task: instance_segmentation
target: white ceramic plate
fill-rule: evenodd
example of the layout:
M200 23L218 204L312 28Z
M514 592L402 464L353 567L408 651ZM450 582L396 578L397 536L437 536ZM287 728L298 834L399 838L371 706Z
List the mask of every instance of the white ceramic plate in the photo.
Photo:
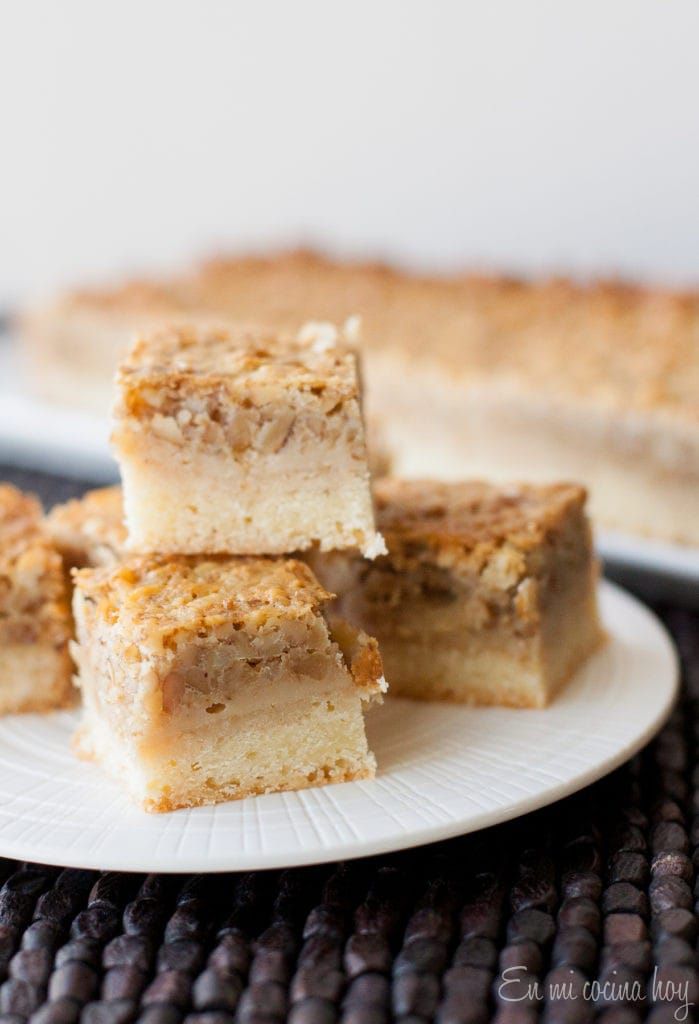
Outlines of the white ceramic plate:
M0 855L17 859L103 869L169 872L203 872L295 866L396 850L469 832L499 823L563 798L614 769L645 744L664 722L676 695L677 665L673 646L662 626L642 604L606 582L601 588L602 613L610 639L547 711L474 709L394 699L370 715L368 729L379 766L378 778L162 815L149 815L131 806L119 788L95 766L75 761L68 748L76 714L10 716L0 721Z

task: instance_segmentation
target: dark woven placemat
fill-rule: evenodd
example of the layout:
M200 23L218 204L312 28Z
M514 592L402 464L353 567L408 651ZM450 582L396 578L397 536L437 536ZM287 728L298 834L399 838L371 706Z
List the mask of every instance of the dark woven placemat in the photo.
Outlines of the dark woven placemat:
M546 810L481 834L396 855L310 869L210 876L135 876L0 862L0 1023L84 1024L279 1024L381 1024L385 1022L458 1024L604 1021L608 1024L691 1020L699 995L695 877L699 861L699 616L671 608L661 610L679 645L685 667L682 700L665 730L641 755L602 782ZM39 491L48 503L83 487L31 474L13 474L0 467L0 474Z

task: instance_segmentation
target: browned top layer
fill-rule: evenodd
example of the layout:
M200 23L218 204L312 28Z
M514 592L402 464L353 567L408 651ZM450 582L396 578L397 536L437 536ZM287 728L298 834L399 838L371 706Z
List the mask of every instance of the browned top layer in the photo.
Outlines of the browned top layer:
M123 389L155 389L164 384L169 387L185 386L188 391L205 391L213 387L222 387L235 396L254 401L256 397L282 391L304 392L315 395L331 393L339 398L355 397L358 392L356 354L331 324L309 324L296 336L277 334L270 330L243 326L228 327L201 324L169 326L139 336L119 370L119 379Z
M177 637L202 630L215 634L219 628L258 631L280 629L287 622L302 619L317 612L330 596L320 585L307 565L292 559L276 558L197 558L181 556L165 557L150 555L132 557L115 568L84 569L73 572L76 589L87 600L97 605L97 614L111 624L116 625L123 636L139 646L159 650L174 643Z
M78 566L110 564L119 558L126 545L127 532L124 522L122 492L119 484L86 492L82 497L54 507L46 518L47 530L66 561L69 567Z
M584 489L574 484L496 486L480 481L454 483L386 478L376 482L375 491L377 522L386 540L390 559L410 561L434 561L446 567L459 565L477 570L504 552L525 556L541 547L550 532L556 530L573 513L582 514L586 496Z
M254 318L279 327L293 328L309 316L341 322L352 313L362 317L362 338L367 347L394 348L445 366L458 374L490 378L514 387L532 388L550 395L574 396L603 405L640 410L660 410L695 421L699 420L699 291L684 292L637 287L611 281L582 285L559 279L538 282L476 275L445 277L410 274L376 264L340 264L305 251L268 259L242 258L212 262L181 287L188 303L241 319Z
M0 484L0 643L29 643L39 641L61 646L67 643L70 632L70 618L66 586L60 557L44 532L41 506L34 496L24 494L9 484Z
M161 282L142 279L133 279L110 289L81 289L66 295L66 307L79 311L105 312L125 315L145 313L150 318L159 315L170 317L176 316L179 312L186 313L186 308L175 282Z

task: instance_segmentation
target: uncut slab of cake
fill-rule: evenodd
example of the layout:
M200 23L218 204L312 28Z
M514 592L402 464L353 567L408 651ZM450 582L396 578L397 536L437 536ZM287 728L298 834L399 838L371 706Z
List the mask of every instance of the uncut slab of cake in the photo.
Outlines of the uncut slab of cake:
M463 273L444 275L414 273L379 263L343 261L303 250L259 255L235 255L199 263L175 275L135 279L120 285L72 290L28 311L21 322L20 348L32 394L71 408L90 408L102 414L111 400L113 374L136 332L164 322L214 317L237 322L261 323L294 334L308 321L344 322L350 317L361 316L367 413L374 458L389 458L400 475L449 479L481 478L506 484L515 479L548 483L574 479L587 487L594 523L632 538L642 546L645 538L699 549L699 420L697 416L699 369L699 292L615 281L530 280Z

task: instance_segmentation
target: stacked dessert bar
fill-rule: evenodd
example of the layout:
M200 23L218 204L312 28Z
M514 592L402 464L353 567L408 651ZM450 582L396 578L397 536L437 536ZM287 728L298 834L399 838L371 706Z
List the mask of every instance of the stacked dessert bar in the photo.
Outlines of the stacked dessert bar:
M371 557L385 549L375 528L360 401L357 352L336 329L324 324L291 338L251 328L169 327L141 334L118 372L113 443L122 473L126 531L108 527L109 492L92 498L105 540L80 552L70 537L70 508L53 516L56 534L86 567L74 572L75 656L84 708L77 749L100 760L148 810L167 810L261 793L373 776L376 767L364 731L363 710L386 689L376 641L346 624L334 624L325 616L330 597L306 563L290 556L315 544L322 550L353 547Z

